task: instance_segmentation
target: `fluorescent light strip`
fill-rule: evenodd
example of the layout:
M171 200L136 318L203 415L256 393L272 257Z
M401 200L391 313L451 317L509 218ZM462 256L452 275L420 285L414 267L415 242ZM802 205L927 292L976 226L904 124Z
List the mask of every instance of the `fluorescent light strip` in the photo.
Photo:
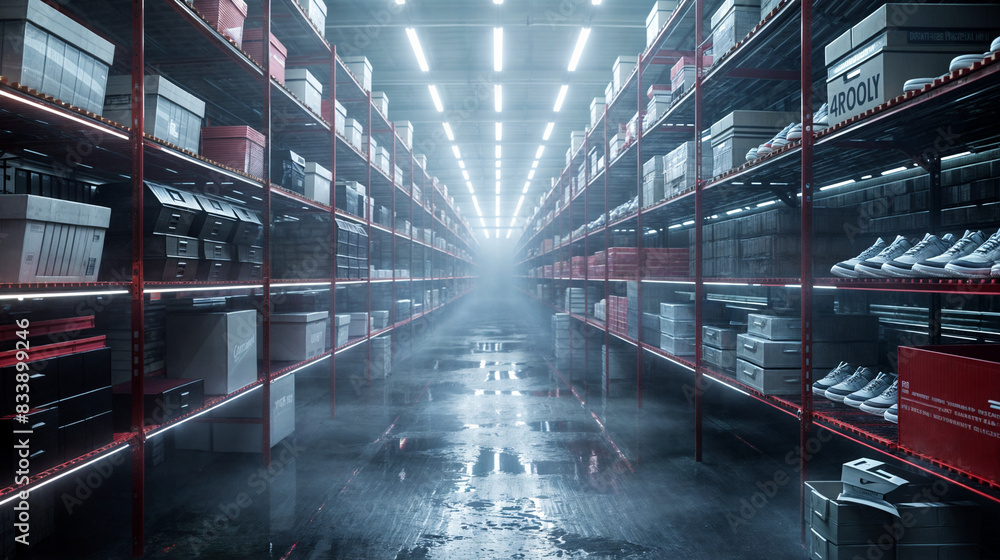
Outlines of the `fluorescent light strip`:
M471 182L472 181L467 181L467 186L470 192L470 193L474 194L475 192L473 185Z
M497 180L499 181L501 178L501 169L500 170L499 168L495 170L496 181Z
M217 403L206 409L180 421L145 435L147 440L164 433L197 418L210 412L218 408L223 405L227 405L254 392L262 387L261 383L247 390L242 393Z
M463 170L462 173L463 177L466 181L470 181L470 176L467 170Z
M262 289L264 285L234 285L232 286L216 286L194 287L166 288L149 288L144 290L144 293L148 294L161 293L170 293L185 292L230 290L253 289Z
M495 165L496 168L500 168L501 166L501 160L496 160Z
M272 283L271 286L273 288L296 287L317 287L328 286L332 283L328 282L312 282L310 283Z
M407 28L405 30L421 71L426 72L430 71L422 48L414 28Z
M855 179L849 179L844 181L843 181L822 187L818 190L823 191L855 183Z
M528 181L533 180L535 173L535 169L531 169L528 174Z
M558 94L557 99L553 108L553 112L559 112L561 109L566 96L568 91L568 85L562 85Z
M498 72L502 71L503 59L503 28L494 28L494 70Z
M0 92L0 95L31 106L36 107L48 112L98 130L124 140L128 140L129 136L109 127L93 123L69 114L58 111L40 104L35 101L26 99L4 92Z
M447 139L453 143L455 139L453 131L450 125L451 124L447 122L442 123L442 124L446 134Z
M466 169L466 166L463 160L459 160L458 164L459 164L460 169Z
M555 123L553 122L549 122L546 126L545 130L543 134L543 141L548 141L552 133Z
M452 150L454 155L456 159L461 160L462 160L461 155L459 149L457 145L452 145Z
M503 127L502 122L496 122L495 125L495 138L497 142L503 141L502 140L502 135L503 135L502 131Z
M502 112L502 85L496 83L494 87L494 91L495 111L498 113Z
M531 185L531 181L527 181L524 186L522 192L522 194L526 193L529 189Z
M883 176L905 171L909 168L907 167L903 166L880 172Z
M941 161L948 161L957 158L966 156L971 154L972 153L967 151L961 153L955 154L941 158Z
M501 185L501 181L497 180L495 184L495 191L498 196L500 193Z
M435 85L429 85L428 88L434 104L436 109L438 113L444 112L444 108L440 97L437 89Z
M496 145L495 150L495 157L499 160L501 157L501 147L500 145Z
M104 291L80 292L33 293L23 294L4 294L0 295L0 300L13 300L36 299L50 298L73 297L84 297L108 295L119 295L128 294L129 290L108 290Z
M590 28L582 28L573 52L571 58L568 68L569 73L575 71L581 57L591 30Z
M534 160L531 167L533 169L537 169L539 162L538 160Z
M544 152L545 146L541 144L536 152L535 157L536 161L537 160L541 158Z
M112 456L129 447L127 443L120 447L104 455L95 458L66 471L46 479L35 485L30 485L26 491L30 493L35 491L55 481ZM20 491L12 494L6 499L0 502L0 507L20 498Z

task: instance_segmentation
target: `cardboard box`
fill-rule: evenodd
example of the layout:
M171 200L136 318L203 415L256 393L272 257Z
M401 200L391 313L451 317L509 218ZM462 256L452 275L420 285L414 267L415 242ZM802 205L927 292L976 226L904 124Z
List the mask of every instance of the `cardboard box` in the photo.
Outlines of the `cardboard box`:
M46 282L96 282L100 269L106 231L110 222L111 210L104 207L31 195L4 195L0 211L0 282L15 283Z
M393 123L397 134L406 148L411 150L413 139L413 124L409 121L398 121Z
M790 123L799 122L799 114L792 112L755 111L739 110L731 113L713 124L710 130L713 161L711 168L713 176L721 175L746 163L746 154L749 150L769 141L786 126Z
M329 312L296 313L276 313L271 315L271 359L278 361L304 361L322 354L325 350L326 331L329 326Z
M842 489L838 500L874 508L888 513L899 518L899 513L895 504L905 501L915 495L919 495L918 486L911 485L910 475L906 474L907 478L903 478L903 473L877 460L862 458L842 464Z
M357 79L363 90L367 91L371 91L372 75L372 66L366 57L362 56L349 56L342 59L345 64L350 71Z
M899 395L899 446L905 450L923 456L928 456L969 473L1000 483L1000 448L997 444L998 388L1000 384L1000 344L971 344L912 347L898 347Z
M749 334L740 334L737 338L737 353L738 357L767 369L797 369L801 367L801 341L775 341L757 337Z
M334 326L336 337L335 347L340 347L348 343L349 337L349 330L351 319L350 314L336 314L334 317Z
M325 0L304 0L303 3L309 18L321 35L325 37L325 23L328 11Z
M800 394L801 370L790 367L763 367L746 360L738 348L737 353L738 358L736 364L736 380L754 388L764 394L771 395L793 395ZM794 357L798 360L798 354Z
M248 11L248 5L242 0L193 0L193 7L211 24L218 30L232 39L238 46L242 46L243 27Z
M593 98L590 105L590 120L592 128L596 128L597 123L604 117L607 104L604 98Z
M11 82L15 82L91 112L100 113L103 106L109 68L113 63L115 46L41 0L5 0L0 7L0 21L4 21L3 42L7 46L0 60L0 73Z
M612 69L614 90L616 93L623 88L638 62L638 56L619 56L616 60Z
M1000 30L1000 6L984 4L938 5L889 3L881 7L851 29L851 51L844 53L845 41L841 36L827 52L827 96L831 125L856 116L902 94L905 81L915 78L932 78L947 73L950 60L958 55L983 52Z
M371 93L371 97L372 103L377 111L384 117L388 117L388 98L385 92L377 91Z
M332 175L331 171L321 166L315 162L307 162L305 168L305 196L313 200L326 205L330 205L330 192L332 180Z
M742 41L747 35L760 21L760 6L759 1L751 0L730 0L723 3L713 15L711 21L713 48L713 54L715 58L722 57L735 46L737 42Z
M166 335L167 378L204 379L205 394L214 395L229 394L255 381L257 377L256 348L256 310L204 313L168 313Z
M677 0L660 0L655 2L653 7L645 22L646 28L646 48L650 47L656 39L660 31L669 19L678 3Z
M349 336L353 338L354 337L366 336L368 334L369 318L368 313L364 312L358 313L350 313L351 320L350 323Z
M284 84L285 80L287 49L272 33L270 37L270 75L280 83ZM263 66L263 49L262 28L244 29L243 50L248 54L250 58L256 61Z
M202 128L202 141L201 145L202 155L223 165L228 166L258 178L263 178L264 159L264 136L259 132L247 126L214 126Z
M148 75L144 77L145 97L145 132L194 153L198 153L202 121L205 111L205 102L159 75ZM131 127L131 75L116 75L109 78L102 116Z
M307 69L303 68L289 68L286 73L286 86L293 94L315 113L320 114L322 109L322 101L323 87L319 80Z

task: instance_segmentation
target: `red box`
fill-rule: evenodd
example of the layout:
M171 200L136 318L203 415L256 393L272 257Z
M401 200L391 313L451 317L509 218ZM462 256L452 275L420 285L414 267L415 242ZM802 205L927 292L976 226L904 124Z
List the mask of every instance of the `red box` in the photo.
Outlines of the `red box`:
M974 476L1000 484L1000 344L971 344L912 347L900 347L898 351L900 384L899 393L899 446L909 452L940 461Z
M243 27L247 14L247 4L242 0L194 0L193 7L211 24L224 34L230 37L238 45L242 46L243 34Z
M263 178L264 148L264 135L248 126L222 126L220 127L202 127L202 155L207 158L236 169L241 170L255 177Z
M271 55L271 60L270 75L283 85L285 81L285 68L287 56L287 50L281 42L272 34L270 35L271 45L270 53ZM244 30L244 42L243 49L251 58L259 63L262 61L262 29L258 28Z

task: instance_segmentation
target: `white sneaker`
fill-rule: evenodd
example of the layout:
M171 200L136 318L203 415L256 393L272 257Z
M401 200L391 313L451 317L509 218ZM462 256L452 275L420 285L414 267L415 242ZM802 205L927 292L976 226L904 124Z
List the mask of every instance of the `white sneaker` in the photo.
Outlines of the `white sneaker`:
M944 269L949 262L969 255L986 241L986 235L981 231L974 232L967 230L962 238L955 243L946 251L940 255L919 261L913 265L912 271L920 277L936 277L943 278L952 276Z
M758 153L758 151L756 147L754 147L749 150L746 155L746 161L751 161L755 160L759 158Z
M874 379L861 389L845 396L843 400L844 404L857 408L868 400L879 396L889 388L895 382L896 376L890 373L879 373Z
M845 397L864 388L876 378L876 373L866 367L861 366L852 375L840 383L825 391L824 396L829 399L838 402L843 402Z
M898 424L898 404L894 404L886 410L883 416L885 420Z
M772 150L778 149L788 144L787 136L788 132L796 125L793 123L791 123L785 127L772 139L771 143Z
M892 243L876 256L866 260L863 260L855 265L855 271L859 278L877 278L884 277L881 268L884 263L892 260L901 256L912 247L911 242L906 238L900 235Z
M760 145L757 149L757 154L759 158L769 155L773 152L770 141Z
M813 123L815 132L818 132L829 127L828 103L824 103L814 115L814 119Z
M998 263L991 268L991 276L994 278L1000 278L1000 263Z
M941 238L928 233L923 239L898 258L883 263L881 269L884 276L907 278L913 278L921 276L912 270L914 264L923 260L940 255L951 247L955 240L953 235L949 233Z
M786 136L786 139L791 142L792 141L801 140L803 135L803 130L802 123L797 123L790 129Z
M855 368L849 365L847 361L842 361L838 366L830 371L826 376L819 380L814 382L812 389L813 393L821 396L825 396L825 391L833 386L838 384L843 381L853 373Z
M863 411L873 415L882 416L892 406L897 405L898 385L898 378L896 378L888 388L879 395L863 402L858 408Z
M984 278L989 277L994 264L1000 264L1000 229L983 244L968 256L952 261L945 266L945 270L953 276L967 278Z
M885 249L887 246L885 242L882 238L878 238L874 244L855 257L835 264L831 269L831 273L836 276L844 278L857 278L858 274L855 270L855 266L861 261L866 260L875 256Z

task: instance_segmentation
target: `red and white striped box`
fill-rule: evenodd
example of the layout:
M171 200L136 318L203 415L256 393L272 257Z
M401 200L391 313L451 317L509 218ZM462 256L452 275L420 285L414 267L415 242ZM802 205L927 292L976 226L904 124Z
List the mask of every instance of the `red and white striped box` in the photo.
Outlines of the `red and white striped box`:
M264 173L264 146L265 140L263 134L248 126L202 127L202 155L219 163L245 172L255 177L262 178Z
M243 33L243 27L248 11L247 4L242 0L194 0L193 7L211 24L218 30L232 39L238 45L242 47Z
M270 73L278 82L284 84L285 80L285 70L287 55L287 49L272 33L270 36L271 45L270 54L271 58ZM261 64L263 59L262 52L262 29L258 28L244 29L244 39L243 50L254 60Z

